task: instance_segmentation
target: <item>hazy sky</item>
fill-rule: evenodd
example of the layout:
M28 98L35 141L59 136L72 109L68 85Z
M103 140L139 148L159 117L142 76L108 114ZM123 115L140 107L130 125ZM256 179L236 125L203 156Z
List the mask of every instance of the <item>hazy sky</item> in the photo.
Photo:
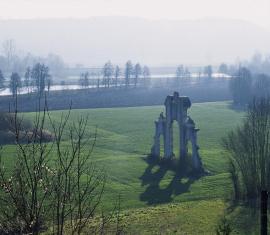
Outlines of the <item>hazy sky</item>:
M65 17L82 18L94 16L114 15L123 16L135 16L153 19L195 19L209 17L215 17L239 19L247 20L270 29L270 0L0 0L0 18L48 18Z

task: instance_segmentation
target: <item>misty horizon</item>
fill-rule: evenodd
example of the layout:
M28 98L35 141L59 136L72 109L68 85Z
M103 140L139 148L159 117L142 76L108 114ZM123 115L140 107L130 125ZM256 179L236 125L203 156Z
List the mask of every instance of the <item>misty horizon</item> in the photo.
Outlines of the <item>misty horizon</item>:
M60 55L66 63L73 66L77 64L83 64L86 66L102 66L106 61L110 60L114 63L122 65L129 59L135 62L140 61L151 66L174 66L178 64L184 64L192 66L210 64L217 65L223 62L232 63L248 60L256 53L260 53L264 55L270 53L270 32L262 27L244 20L234 20L222 18L208 18L197 20L151 20L139 17L103 16L105 17L93 17L86 19L77 19L73 18L59 19L48 19L0 20L0 29L2 33L0 36L0 42L10 39L15 39L18 51L22 54L29 52L38 56L44 56L51 53ZM61 38L65 38L64 42Z
M59 0L55 1L51 0L44 1L40 0L28 0L24 1L16 0L2 0L0 3L0 9L6 9L0 13L0 18L7 19L18 18L16 19L51 18L86 18L96 16L125 16L140 17L150 19L159 19L186 20L199 19L207 17L212 17L246 20L270 29L270 19L269 15L270 7L270 2L267 0L259 0L255 3L250 0L240 0L236 1L230 0L222 1L208 0L201 1L191 0L168 0L165 5L163 0L150 0L146 1L140 0L95 0L89 1L83 0L79 1L71 0Z

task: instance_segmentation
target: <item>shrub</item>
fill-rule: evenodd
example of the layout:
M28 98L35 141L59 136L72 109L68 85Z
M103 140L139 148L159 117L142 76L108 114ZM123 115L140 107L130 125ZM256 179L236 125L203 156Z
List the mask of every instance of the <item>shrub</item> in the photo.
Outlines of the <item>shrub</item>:
M223 141L224 148L228 151L230 159L231 171L234 187L238 196L241 194L247 199L255 199L259 197L261 190L270 190L270 112L270 98L254 98L253 102L249 106L246 117L242 125L229 133ZM243 187L239 187L240 184Z

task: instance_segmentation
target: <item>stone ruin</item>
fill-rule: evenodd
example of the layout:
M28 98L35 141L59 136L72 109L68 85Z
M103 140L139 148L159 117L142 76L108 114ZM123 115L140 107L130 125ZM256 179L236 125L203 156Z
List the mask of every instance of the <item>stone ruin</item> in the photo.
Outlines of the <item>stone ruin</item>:
M180 155L179 157L181 161L186 158L188 154L188 141L190 141L192 146L192 161L193 169L197 171L203 171L203 168L200 156L198 151L199 147L197 144L197 133L200 129L195 128L195 124L193 120L187 115L187 109L191 107L191 102L189 98L185 96L179 96L179 92L174 92L173 96L167 96L165 101L166 113L165 117L162 111L157 121L155 121L155 129L154 144L152 148L151 155L156 157L160 157L160 138L163 138L164 146L164 158L170 159L174 156L173 149L173 122L176 121L179 127L179 143Z

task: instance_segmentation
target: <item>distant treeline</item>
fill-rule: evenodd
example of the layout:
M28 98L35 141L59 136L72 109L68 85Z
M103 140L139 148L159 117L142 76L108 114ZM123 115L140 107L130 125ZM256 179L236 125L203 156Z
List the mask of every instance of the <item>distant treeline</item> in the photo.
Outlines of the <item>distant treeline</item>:
M100 88L101 86L106 88L122 86L128 87L132 86L135 87L139 84L146 87L150 85L150 70L148 66L141 66L140 62L134 65L130 60L126 62L124 69L122 69L117 65L113 65L110 61L106 62L102 69L101 73L95 73L90 74L90 72L80 73L80 77L78 82L81 88L87 88L91 85L97 87L95 88ZM92 77L92 84L90 78L91 74L94 79Z
M229 90L236 105L245 105L255 96L270 96L270 56L264 56L257 54L249 61L244 62L240 64L230 64L222 63L216 67L209 65L197 67L195 72L193 68L182 65L176 66L174 74L167 77L158 77L151 75L150 66L140 64L139 62L133 64L130 59L122 67L109 61L105 63L103 67L91 72L91 70L86 70L77 76L77 84L81 90L72 91L52 92L50 90L54 80L61 74L66 66L61 58L55 55L50 55L46 58L35 57L30 54L21 57L17 55L14 40L8 40L3 43L3 55L0 55L0 90L8 87L14 98L22 90L27 94L22 97L25 103L25 106L29 105L31 111L37 97L42 96L46 93L47 99L51 100L51 106L55 109L66 108L71 100L78 107L105 107L126 106L147 105L160 104L159 98L162 94L162 101L165 95L172 90L180 90L180 93L187 93L197 101L212 101L229 98ZM7 110L11 97L0 97L0 108ZM64 75L61 85L69 85L69 82ZM148 94L154 94L156 98L151 98ZM87 102L90 96L92 101ZM148 88L155 88L153 91ZM213 76L218 73L218 77ZM194 94L195 91L200 94Z
M245 67L240 67L236 75L230 79L229 87L233 98L234 104L240 106L245 106L249 103L251 102L254 97L269 97L270 95L270 76L266 74L262 73L256 74L258 73L253 73L248 69Z
M107 89L103 88L97 89L68 90L62 91L51 91L49 96L47 96L48 105L50 110L55 110L68 109L71 104L73 109L88 108L98 108L121 107L144 106L159 105L163 105L164 99L166 96L174 91L179 91L180 95L185 95L190 97L193 102L202 102L217 101L230 100L231 96L228 87L228 81L224 81L222 82L214 82L210 85L203 84L196 86L189 86L178 88L171 87L157 88L136 88L138 89L130 88L129 89L123 88L115 88ZM35 111L37 104L37 94L29 94L21 95L18 100L18 111ZM0 98L0 110L7 111L12 107L13 101L12 96L4 96Z

